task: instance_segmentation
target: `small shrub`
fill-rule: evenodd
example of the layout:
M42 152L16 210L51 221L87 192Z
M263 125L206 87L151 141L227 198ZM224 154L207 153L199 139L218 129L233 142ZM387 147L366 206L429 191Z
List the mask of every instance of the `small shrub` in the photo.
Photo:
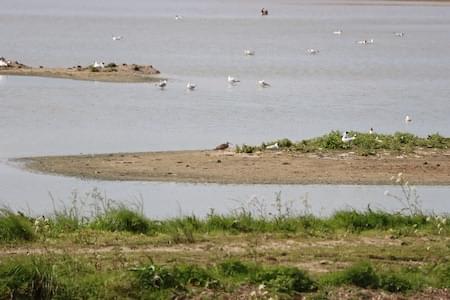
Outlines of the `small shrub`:
M136 233L149 233L151 228L150 221L141 214L137 212L122 206L123 207L111 208L104 213L96 217L91 225L93 228L102 230L115 231L126 231Z
M343 272L344 283L352 284L359 287L366 288L377 288L379 285L379 278L371 264L368 262L361 262L352 266Z
M241 146L236 146L236 152L239 153L253 153L257 151L257 147L244 144Z
M296 268L290 267L281 266L260 270L262 271L257 272L253 280L257 283L263 283L279 292L285 293L298 292L309 292L317 290L317 287L314 281L303 271Z
M411 290L413 286L412 285L410 281L403 277L399 275L390 273L391 274L382 274L380 277L380 282L379 287L387 291L395 293L400 292L405 292Z
M223 262L218 265L218 267L221 273L227 276L245 275L249 273L249 266L240 261L236 259L231 259Z
M149 266L131 269L135 274L139 287L146 289L153 290L174 289L181 290L185 290L187 285L211 288L216 288L220 286L219 281L217 280L205 269L195 265L183 265L175 267L158 266L151 263Z
M7 209L0 209L0 242L21 241L29 241L33 240L35 236L33 230L32 225L30 220L24 216L14 213Z
M106 67L107 68L115 68L118 66L116 64L112 62L112 63L107 64Z
M277 141L278 144L280 148L288 148L292 146L293 144L294 143L290 140L286 138L282 139L281 139Z

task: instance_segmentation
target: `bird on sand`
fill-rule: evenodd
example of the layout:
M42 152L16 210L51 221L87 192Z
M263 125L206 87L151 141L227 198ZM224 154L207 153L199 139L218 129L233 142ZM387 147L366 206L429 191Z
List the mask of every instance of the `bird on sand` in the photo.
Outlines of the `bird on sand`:
M214 150L224 150L228 148L230 148L228 147L232 144L228 142L225 143L221 144L216 146Z
M266 149L272 150L279 149L279 146L277 141L275 144L270 145L266 146Z

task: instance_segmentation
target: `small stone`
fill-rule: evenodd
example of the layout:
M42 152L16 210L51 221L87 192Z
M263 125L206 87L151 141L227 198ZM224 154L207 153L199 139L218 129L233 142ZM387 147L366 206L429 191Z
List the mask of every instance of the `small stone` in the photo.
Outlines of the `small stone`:
M217 163L221 163L222 162L219 158L217 161Z

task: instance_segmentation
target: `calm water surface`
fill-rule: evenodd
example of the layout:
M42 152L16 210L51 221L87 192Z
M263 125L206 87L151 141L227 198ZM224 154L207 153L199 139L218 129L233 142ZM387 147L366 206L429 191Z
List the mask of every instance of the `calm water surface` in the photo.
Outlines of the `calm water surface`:
M366 131L371 127L380 132L408 131L421 135L436 132L450 136L450 4L372 2L308 1L131 1L44 1L5 0L0 11L0 36L7 41L0 44L0 55L31 65L59 66L86 65L96 61L152 64L169 78L169 86L163 92L151 84L121 84L24 77L0 76L0 158L41 155L210 148L227 140L237 144L254 143L286 137L296 140L321 135L333 129ZM224 210L236 199L245 200L255 194L270 200L278 190L288 198L301 198L307 193L317 212L323 207L331 209L344 206L365 207L368 202L381 202L383 207L396 208L394 204L383 196L384 187L325 186L236 186L98 182L34 174L0 163L0 201L19 206L27 204L35 209L49 208L49 190L63 200L68 198L73 188L85 192L97 186L114 198L132 198L142 193L150 214L157 216L173 215L179 202L183 211L202 214L211 207ZM429 201L426 208L449 212L450 187L421 187L418 192ZM242 82L232 88L225 80L228 75L239 77ZM262 78L271 83L272 88L262 89L255 83ZM192 92L185 91L187 81L195 82L199 88ZM262 5L270 10L268 18L257 15ZM358 45L355 41L374 38L373 45ZM307 48L319 48L319 55L306 55ZM256 50L255 57L243 56L244 49ZM407 113L414 121L407 126L402 122ZM111 35L124 35L123 41L112 41ZM392 32L406 32L405 38L396 37ZM343 29L343 35L332 34L337 29ZM184 19L176 21L174 15L182 15ZM166 207L155 203L173 203Z

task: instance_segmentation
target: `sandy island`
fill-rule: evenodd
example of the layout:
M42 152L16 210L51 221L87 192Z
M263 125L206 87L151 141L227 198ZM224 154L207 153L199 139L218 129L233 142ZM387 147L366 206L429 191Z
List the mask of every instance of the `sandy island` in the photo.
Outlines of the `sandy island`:
M113 82L146 82L159 80L161 79L157 76L160 72L151 65L121 64L110 63L108 64L101 63L94 67L94 65L84 66L76 66L65 68L51 68L40 66L36 68L25 65L17 61L8 60L4 58L0 58L0 75L34 76L82 80Z
M90 155L38 157L18 159L29 169L42 172L85 178L107 180L161 181L201 183L242 184L392 184L391 177L401 172L411 184L430 185L450 185L450 150L418 149L414 153L400 154L385 152L372 156L365 157L352 152L335 151L316 153L303 153L283 151L267 151L251 154L239 154L232 151L215 151L211 150L108 154Z

